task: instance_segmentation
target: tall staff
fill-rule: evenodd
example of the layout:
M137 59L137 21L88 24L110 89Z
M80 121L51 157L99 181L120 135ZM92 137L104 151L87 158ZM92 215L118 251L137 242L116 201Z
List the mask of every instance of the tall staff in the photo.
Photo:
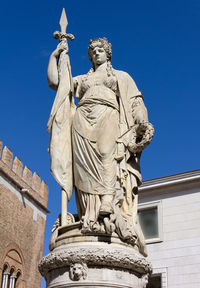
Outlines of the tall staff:
M59 39L59 43L56 49L51 55L47 72L48 83L51 88L57 91L56 95L47 126L47 129L50 133L50 141L49 148L51 164L51 171L56 180L61 186L62 191L61 210L61 224L62 226L67 224L67 202L71 197L73 189L72 155L71 134L71 128L73 116L75 110L75 106L73 98L73 85L70 62L68 54L68 45L67 40L73 40L74 36L65 32L68 25L65 9L63 8L59 24L60 24L61 32L58 31L54 32L54 38Z

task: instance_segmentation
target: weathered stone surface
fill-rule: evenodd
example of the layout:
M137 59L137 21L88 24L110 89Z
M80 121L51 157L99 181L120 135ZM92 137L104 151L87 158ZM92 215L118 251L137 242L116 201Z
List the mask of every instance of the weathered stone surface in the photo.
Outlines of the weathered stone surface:
M94 243L88 245L84 243L76 243L76 245L70 244L64 247L59 247L49 254L42 259L39 265L40 271L44 277L46 272L52 269L65 266L69 266L73 263L80 263L84 262L88 265L103 266L114 267L123 269L127 269L142 274L151 273L151 266L145 258L135 251L135 249L114 244L110 245L106 243Z
M94 285L91 287L103 287L107 285L106 287L142 287L142 277L151 273L151 264L139 253L133 248L118 244L111 244L100 242L86 243L82 242L60 246L55 249L41 260L39 266L40 273L44 276L47 281L47 287L57 287L62 284L66 287L86 287L83 285ZM79 281L78 286L73 281ZM76 268L77 272L73 272L71 271ZM78 274L73 277L73 273Z

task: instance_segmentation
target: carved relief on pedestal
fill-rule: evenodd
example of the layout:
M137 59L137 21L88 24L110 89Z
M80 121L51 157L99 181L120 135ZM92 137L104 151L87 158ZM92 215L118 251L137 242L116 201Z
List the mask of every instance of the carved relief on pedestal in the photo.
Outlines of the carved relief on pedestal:
M76 264L71 264L70 266L69 275L71 280L76 281L83 279L85 280L87 276L87 265L84 263L74 263Z
M114 244L110 246L105 243L91 242L85 243L83 242L81 243L68 244L66 248L64 248L61 246L57 248L46 256L42 258L39 264L39 271L44 277L51 269L55 269L65 267L73 267L78 268L75 263L81 263L82 267L85 269L90 266L106 267L119 268L137 272L142 275L151 274L152 270L151 264L139 253L133 249L129 247L119 244Z
M148 277L152 271L152 266L141 254L131 247L127 247L127 245L117 244L116 243L110 244L102 242L93 242L80 242L63 245L57 247L40 261L39 270L42 275L47 281L47 287L73 287L99 287L116 287L125 288L129 287L146 288L145 283L147 283ZM91 240L93 240L93 236L91 236Z

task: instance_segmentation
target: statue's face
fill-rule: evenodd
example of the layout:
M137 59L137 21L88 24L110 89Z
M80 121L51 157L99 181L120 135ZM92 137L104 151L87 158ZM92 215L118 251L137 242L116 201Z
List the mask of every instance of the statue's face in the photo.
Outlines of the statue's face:
M95 65L100 65L106 62L107 60L107 56L105 51L104 48L100 47L99 48L98 46L94 48L92 52L93 53L92 56L92 61L94 64Z

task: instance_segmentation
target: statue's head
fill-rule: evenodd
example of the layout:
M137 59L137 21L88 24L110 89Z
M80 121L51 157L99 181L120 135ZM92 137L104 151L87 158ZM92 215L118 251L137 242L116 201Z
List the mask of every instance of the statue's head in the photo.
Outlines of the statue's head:
M111 45L106 38L95 38L97 39L90 40L88 50L88 56L91 62L93 63L93 54L95 50L97 47L102 48L103 48L106 54L107 61L111 62L112 52Z

